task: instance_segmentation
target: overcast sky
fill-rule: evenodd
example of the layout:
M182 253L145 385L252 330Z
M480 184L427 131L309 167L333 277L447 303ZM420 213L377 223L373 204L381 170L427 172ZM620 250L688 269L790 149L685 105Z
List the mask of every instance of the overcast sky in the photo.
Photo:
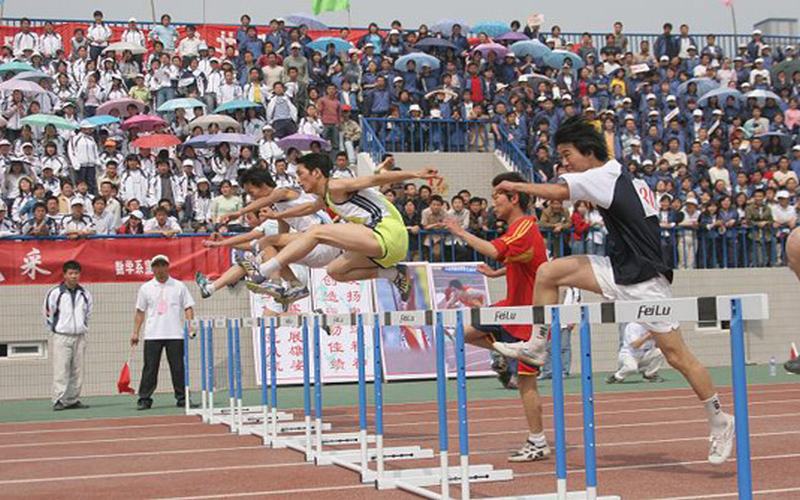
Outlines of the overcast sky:
M627 32L658 32L662 23L668 21L678 24L688 22L694 32L732 33L730 10L723 5L721 0L618 0L567 2L532 2L508 0L441 0L437 1L423 0L351 0L351 21L353 26L365 26L372 20L385 27L396 17L405 25L417 27L421 22L430 23L442 18L463 18L468 24L481 20L498 20L525 19L534 11L545 15L545 26L559 24L564 31L607 31L615 20L623 20ZM265 23L270 18L297 12L310 12L312 0L269 0L256 2L249 0L155 0L156 15L169 12L175 21L199 22L203 20L203 3L207 22L232 23L243 13L248 12L257 23ZM107 19L126 19L132 16L142 19L151 19L150 0L118 0L101 2L96 0L70 0L57 2L52 0L5 0L4 15L10 17L61 18L89 19L94 9L103 9ZM749 31L755 23L769 17L800 18L800 0L735 0L738 28L740 33ZM347 13L323 13L320 18L329 25L347 25Z

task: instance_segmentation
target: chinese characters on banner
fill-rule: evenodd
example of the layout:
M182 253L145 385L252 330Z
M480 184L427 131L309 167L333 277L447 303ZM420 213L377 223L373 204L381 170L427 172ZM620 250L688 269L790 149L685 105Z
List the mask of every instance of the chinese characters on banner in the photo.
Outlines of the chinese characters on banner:
M371 282L339 283L330 278L323 269L314 269L311 273L311 280L307 281L307 269L301 266L292 266L293 271L302 281L312 283L312 297L301 300L291 305L289 314L309 313L313 310L330 314L349 313L372 313L372 291ZM323 329L320 333L322 376L325 383L356 381L358 372L357 357L356 328L330 326L330 334ZM276 329L276 364L278 384L297 384L303 382L303 348L301 328L280 327ZM269 362L269 315L280 312L280 307L270 296L250 294L252 317L265 317L267 322L267 362ZM366 378L372 380L372 352L371 327L367 326L365 330ZM254 324L253 333L256 379L260 385L260 329ZM313 323L309 323L309 343L313 346ZM313 375L313 356L309 355L310 369Z

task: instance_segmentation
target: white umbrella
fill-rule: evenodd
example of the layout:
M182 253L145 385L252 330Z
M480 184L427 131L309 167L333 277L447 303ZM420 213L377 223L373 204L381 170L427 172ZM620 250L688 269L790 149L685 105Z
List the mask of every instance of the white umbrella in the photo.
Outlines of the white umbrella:
M116 42L109 45L101 52L105 54L112 51L117 52L130 51L133 55L138 55L146 53L146 49L140 45L128 42L120 41L121 42Z
M781 102L781 97L769 90L758 89L752 91L745 94L745 98L756 98L759 105L764 105L767 98L773 99L777 102Z
M0 84L0 91L5 92L12 92L16 90L19 90L27 94L39 94L46 93L46 90L36 83L31 81L14 79L10 79Z
M192 120L189 124L189 128L190 130L198 126L206 130L211 124L217 124L221 130L225 130L230 127L234 128L236 130L241 130L241 124L231 117L231 116L219 114L208 114Z

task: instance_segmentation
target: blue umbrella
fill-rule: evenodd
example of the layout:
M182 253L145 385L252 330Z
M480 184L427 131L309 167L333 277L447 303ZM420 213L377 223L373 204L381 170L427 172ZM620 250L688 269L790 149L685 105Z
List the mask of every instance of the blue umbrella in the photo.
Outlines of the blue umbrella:
M203 134L187 139L182 145L182 147L191 146L196 149L200 149L209 147L208 142L213 136L213 134Z
M177 99L172 99L164 103L156 109L159 112L170 112L179 109L192 109L196 107L201 107L205 108L205 104L197 99L193 98L175 98Z
M461 19L443 19L438 21L430 27L430 31L434 33L439 32L445 35L449 36L452 32L453 26L457 24L461 26L462 30L462 33L467 33L470 31L470 27Z
M772 131L754 136L762 139L765 144L772 139L770 137L778 137L785 151L789 152L792 148L792 137L788 134L776 131Z
M440 69L440 60L428 54L420 52L410 53L397 59L394 66L397 71L407 71L407 62L413 60L416 64L416 70L421 71L423 65L429 66L434 70Z
M552 52L550 48L539 40L529 40L527 41L519 41L510 45L510 50L519 58L523 58L529 55L536 59L544 58L548 54Z
M214 113L219 113L233 111L240 109L255 108L263 107L262 105L251 101L242 99L237 99L239 100L230 101L219 106L214 110Z
M105 126L106 125L120 123L121 121L120 119L110 115L95 115L95 116L85 119L93 125L97 127Z
M44 79L49 80L52 84L55 80L50 76L38 70L33 71L25 71L17 74L14 78L20 80L24 80L38 82Z
M698 105L702 107L707 106L711 97L717 97L720 104L724 104L728 97L732 96L736 98L737 103L741 104L744 100L744 95L739 91L735 89L726 87L720 87L703 94L697 102Z
M285 17L286 22L290 25L296 26L305 25L311 30L327 30L328 26L312 15L304 13L295 13Z
M704 77L692 78L682 83L678 88L678 94L682 95L687 93L688 87L691 83L695 83L697 87L697 95L702 96L710 91L719 87L719 83L715 80Z
M552 68L560 69L563 65L564 61L568 59L572 61L572 68L577 70L584 66L583 60L576 54L572 52L564 50L554 50L544 56L543 58L546 65Z
M507 33L511 30L509 23L501 21L484 21L472 26L470 32L474 34L485 33L491 37L498 37Z
M753 98L757 99L758 104L763 106L768 98L773 99L777 102L781 102L781 97L769 90L758 89L749 92L744 95L746 99Z
M438 48L458 50L458 47L448 40L442 38L430 37L426 37L421 40L414 45L414 49Z
M308 44L307 47L315 51L322 53L326 53L329 45L332 44L335 46L335 52L337 53L348 52L349 49L354 48L352 44L348 41L340 38L332 37L321 37Z
M16 61L13 61L0 65L0 74L8 73L9 72L16 73L36 70L33 66L25 62Z
M249 135L234 133L220 133L211 135L209 139L205 142L207 146L212 147L216 146L224 142L231 144L249 146L254 146L258 144L258 139Z

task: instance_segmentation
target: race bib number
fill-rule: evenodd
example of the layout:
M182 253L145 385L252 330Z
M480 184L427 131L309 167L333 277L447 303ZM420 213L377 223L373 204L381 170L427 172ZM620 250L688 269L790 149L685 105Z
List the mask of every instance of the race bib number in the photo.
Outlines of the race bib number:
M658 215L658 206L656 200L655 193L650 188L645 181L636 178L633 182L634 187L641 203L645 213L645 217L656 216Z

